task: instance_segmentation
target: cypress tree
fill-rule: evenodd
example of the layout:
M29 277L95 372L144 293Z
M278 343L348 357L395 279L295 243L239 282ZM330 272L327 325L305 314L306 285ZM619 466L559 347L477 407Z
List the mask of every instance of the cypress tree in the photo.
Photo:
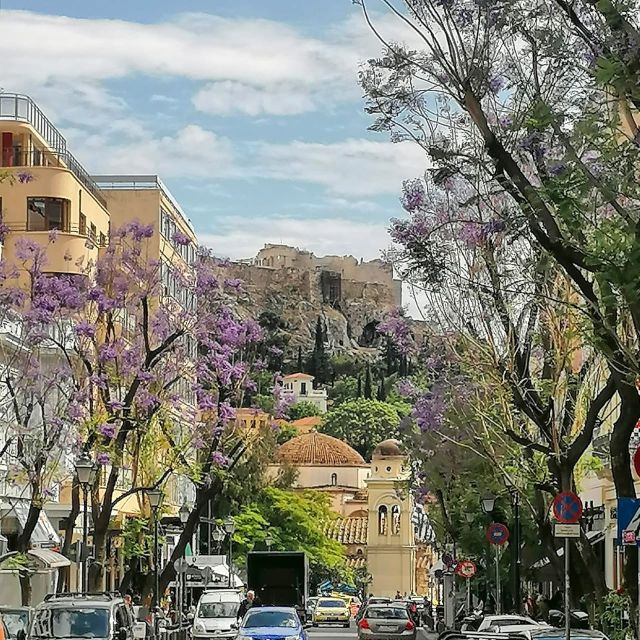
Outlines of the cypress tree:
M362 379L361 372L358 372L357 381L357 398L358 398L362 397Z
M365 399L372 399L373 397L372 386L370 366L371 365L367 364L365 372L364 395Z
M304 369L302 355L302 350L301 346L298 347L297 356L297 372L304 373Z

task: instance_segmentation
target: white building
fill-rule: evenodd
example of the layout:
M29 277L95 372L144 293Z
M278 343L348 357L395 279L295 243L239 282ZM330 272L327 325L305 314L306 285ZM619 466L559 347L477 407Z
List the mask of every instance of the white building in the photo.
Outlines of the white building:
M292 396L294 403L305 401L315 404L322 413L327 412L327 392L323 389L314 389L313 384L314 376L302 373L295 373L283 377L283 396Z

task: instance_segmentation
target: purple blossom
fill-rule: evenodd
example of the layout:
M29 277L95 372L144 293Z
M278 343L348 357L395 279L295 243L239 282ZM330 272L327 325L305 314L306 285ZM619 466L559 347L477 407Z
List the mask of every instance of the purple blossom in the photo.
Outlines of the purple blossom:
M114 361L117 357L117 351L113 343L106 343L100 346L99 358L101 362L107 362Z
M172 241L173 239L174 243L180 246L188 246L191 242L189 236L182 232L178 230L173 234Z
M137 379L144 383L148 383L154 380L155 376L150 372L145 370L140 370L137 375Z
M221 467L225 467L229 466L230 462L229 458L221 453L222 452L214 451L211 458L214 464Z
M217 403L215 398L211 394L200 391L197 393L198 407L201 411L213 410L217 408Z
M74 329L77 336L81 337L94 338L96 334L96 328L93 324L86 320L80 320L75 324Z
M552 163L549 167L549 173L553 176L560 176L566 173L567 167L565 163L561 162Z
M96 460L99 464L103 466L108 465L111 461L110 455L104 452L100 452L96 457Z
M498 123L500 127L504 128L508 128L512 126L513 124L513 119L511 116L507 115L503 115L498 118Z
M506 79L501 76L495 76L490 79L488 84L489 88L492 93L497 94L506 86Z
M50 243L54 243L57 239L59 231L58 229L51 229L48 234L48 240Z
M243 282L240 278L232 278L230 279L225 279L223 284L226 289L234 290L238 291L242 288Z
M460 239L470 248L476 248L482 243L485 238L485 236L482 224L477 222L467 222L462 225L459 234Z
M412 212L418 209L424 205L426 201L426 194L423 183L420 179L405 180L402 187L403 191L401 200L402 205L407 211Z
M80 419L84 417L84 408L79 404L75 402L70 402L67 407L67 412L69 416L72 420L76 420Z
M30 172L24 171L22 171L18 173L17 172L16 177L18 182L22 184L26 184L30 183L35 180L35 177Z
M116 429L115 424L111 423L103 423L98 425L98 432L102 435L106 437L111 439L115 437Z
M378 333L387 337L398 351L403 355L407 355L415 352L416 348L409 321L404 317L402 308L396 307L387 314L383 321L378 324L377 329Z
M221 402L219 409L219 417L222 422L226 424L232 421L236 418L236 410L227 402Z
M396 389L399 395L406 398L411 399L417 396L419 392L418 388L414 384L410 379L404 378L399 380L396 384Z
M418 398L415 404L411 414L421 431L436 430L440 428L443 422L446 408L445 400L438 385L434 385L432 389Z
M106 404L108 409L112 412L115 412L120 411L125 408L123 407L125 406L123 402L119 400L109 400Z

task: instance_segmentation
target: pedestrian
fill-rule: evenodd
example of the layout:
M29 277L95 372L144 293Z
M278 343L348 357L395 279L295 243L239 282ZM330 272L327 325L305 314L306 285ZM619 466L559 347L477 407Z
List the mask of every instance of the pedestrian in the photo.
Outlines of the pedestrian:
M395 597L396 600L401 600L402 598L402 596L400 590L397 590Z
M243 619L248 610L255 606L255 593L253 590L249 590L246 594L246 596L241 603L238 610L237 615L237 619L239 620Z
M546 621L548 620L549 604L541 590L536 599L536 606L538 618L537 619Z

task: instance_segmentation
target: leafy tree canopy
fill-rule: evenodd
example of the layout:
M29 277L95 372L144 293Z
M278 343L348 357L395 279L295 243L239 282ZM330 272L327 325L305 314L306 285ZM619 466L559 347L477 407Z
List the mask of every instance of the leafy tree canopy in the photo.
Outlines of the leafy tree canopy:
M308 401L300 401L290 406L287 412L290 420L297 420L302 418L321 415L321 412L315 403Z
M400 418L395 406L376 400L361 398L346 402L326 414L321 427L321 431L345 441L357 451L366 459L370 459L372 453L375 447L382 441L389 438L397 437Z

